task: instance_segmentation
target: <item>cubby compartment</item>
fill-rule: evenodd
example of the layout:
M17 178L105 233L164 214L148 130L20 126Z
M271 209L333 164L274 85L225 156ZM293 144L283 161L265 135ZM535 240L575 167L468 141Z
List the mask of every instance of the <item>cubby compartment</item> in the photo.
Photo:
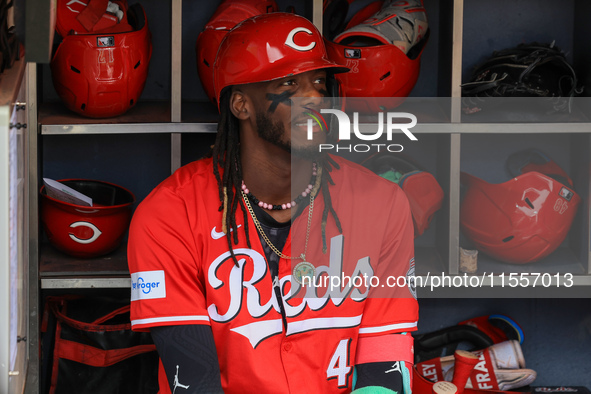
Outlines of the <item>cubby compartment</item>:
M522 298L500 299L492 295L490 298L434 299L419 299L419 333L429 333L443 328L452 327L465 320L483 316L499 314L507 316L519 324L523 332L523 342L521 346L525 361L525 368L535 370L537 377L531 386L582 386L591 387L591 377L587 371L591 338L590 330L591 314L591 299L542 299Z
M450 134L440 134L424 133L416 134L417 141L411 141L401 133L393 136L391 142L384 137L374 141L361 141L357 140L346 143L340 141L330 153L340 156L359 164L367 166L375 156L390 156L395 160L399 159L407 162L418 170L431 173L443 191L443 198L440 209L433 215L431 221L423 234L415 238L415 254L417 275L426 275L430 272L435 273L448 272L447 257L449 253L450 237L448 226L450 215L450 208L449 199L451 180L451 162L450 151L452 142Z
M526 273L537 272L553 274L558 273L569 273L575 275L587 275L589 271L589 184L590 172L589 151L590 143L589 134L561 133L517 134L472 134L462 135L460 170L493 184L498 184L509 181L513 178L506 165L507 158L511 155L527 149L535 149L545 154L564 170L573 181L575 191L581 200L569 231L564 240L555 251L538 261L525 264L513 264L500 261L483 253L478 253L478 273ZM460 246L466 249L477 249L465 234L461 233ZM554 200L549 198L545 204L554 204ZM497 214L510 216L510 212L502 213ZM462 185L462 191L466 191L466 185Z
M564 107L560 112L554 112L555 102L549 105L549 99L527 99L487 98L484 103L463 105L464 109L483 107L481 112L461 117L463 122L476 123L484 122L493 123L509 122L558 123L589 122L588 102L575 98L589 96L590 80L589 64L591 43L587 38L591 28L586 17L591 10L590 4L580 0L571 0L559 2L548 0L539 1L525 0L513 1L506 0L499 2L463 1L461 75L462 84L471 82L475 69L492 56L494 52L515 47L521 44L536 43L546 45L552 44L562 52L575 74L574 83L577 89L573 101L563 100L560 105ZM547 88L556 96L555 87L558 82L565 86L564 77L571 74L565 69L569 66L556 66L555 73L542 73L541 88ZM499 73L497 79L503 78ZM489 80L493 75L485 77Z
M157 123L170 122L171 118L171 41L171 5L169 1L146 0L129 0L129 6L138 3L142 5L146 14L148 26L151 33L152 52L146 81L140 99L127 112L118 117L97 119L85 117L69 110L62 102L53 84L50 64L43 64L38 66L38 77L39 123L44 125L107 124ZM59 41L57 32L54 44L54 53ZM86 67L84 72L90 72L91 67Z
M120 134L110 135L88 135L58 136L42 136L42 169L39 178L45 177L56 180L67 179L88 179L112 183L125 188L134 194L136 200L133 209L163 180L170 175L170 138L169 134L124 135ZM126 252L127 234L119 247L108 255L91 258L79 258L70 256L58 250L50 244L43 231L40 240L40 251L39 262L42 287L50 278L113 276L124 277L128 276Z
M590 42L575 34L588 23L579 17L581 9L586 6L584 1L572 0L557 2L549 0L519 0L515 1L505 0L492 2L470 1L463 1L463 43L462 66L462 82L468 82L473 69L491 56L493 52L516 46L523 43L555 43L566 55L568 61L572 64L580 57L587 56L583 53L589 51ZM577 72L587 72L582 69Z

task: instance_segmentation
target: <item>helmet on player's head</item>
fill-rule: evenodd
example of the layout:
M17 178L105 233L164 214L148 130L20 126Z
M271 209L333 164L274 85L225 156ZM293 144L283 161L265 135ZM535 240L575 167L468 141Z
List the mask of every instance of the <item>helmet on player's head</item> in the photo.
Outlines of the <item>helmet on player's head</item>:
M294 14L277 12L253 17L242 22L229 32L223 40L216 57L214 68L214 85L215 95L219 107L219 99L224 88L235 85L269 81L314 70L325 69L335 72L345 72L349 69L328 59L322 36L311 22L305 18Z
M144 87L148 72L148 68L152 50L151 37L143 7L137 3L125 10L124 17L126 23L120 23L116 27L92 33L75 33L64 36L51 62L52 77L55 89L67 107L71 110L87 117L98 118L117 116L122 114L135 105ZM125 26L130 26L127 30L121 31Z
M91 198L94 206L79 205L63 201L49 196L44 186L40 189L41 197L41 219L45 230L51 243L58 249L72 256L84 258L90 258L100 256L111 252L119 246L127 230L131 217L132 212L131 207L135 200L133 193L123 187L106 182L81 179L68 179L58 181Z
M545 167L550 169L546 174L542 163L534 163L530 166L522 160L525 155L521 151L508 159L508 167L519 168L520 174L508 181L500 184L492 184L462 171L461 182L468 187L461 205L460 220L463 233L473 242L477 249L499 260L511 263L527 263L539 260L553 252L564 240L570 228L581 199L566 179L555 171L558 166L549 160Z
M213 67L215 59L220 43L228 32L239 23L248 18L258 15L278 11L278 7L275 0L224 0L205 26L204 30L199 35L196 42L197 71L203 87L207 95L214 104L216 102L213 84Z
M375 173L386 179L390 180L398 184L405 193L408 199L411 210L414 226L414 232L415 238L423 234L430 224L436 212L441 208L443 201L444 193L434 176L430 173L422 170L412 162L392 153L386 152L375 154L364 160L361 164Z
M356 100L348 102L347 109L365 112L374 112L398 106L412 90L419 76L420 59L429 35L427 16L420 0L396 1L386 0L376 13L376 3L371 3L354 16L346 30L327 43L327 49L331 60L346 65L352 70L348 73L336 76L341 84L344 96L349 97L365 97L378 99ZM380 97L399 97L399 100L388 100L381 102Z

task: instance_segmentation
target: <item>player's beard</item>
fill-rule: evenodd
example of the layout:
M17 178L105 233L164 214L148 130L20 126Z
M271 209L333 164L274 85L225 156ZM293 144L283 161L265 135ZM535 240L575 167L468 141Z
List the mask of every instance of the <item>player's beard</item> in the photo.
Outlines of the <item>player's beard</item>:
M286 133L284 124L278 121L274 123L266 113L257 112L256 120L257 124L257 131L260 138L278 147L295 156L309 160L317 160L322 155L319 152L318 145L313 145L302 147L293 147L290 140L285 141L284 137Z

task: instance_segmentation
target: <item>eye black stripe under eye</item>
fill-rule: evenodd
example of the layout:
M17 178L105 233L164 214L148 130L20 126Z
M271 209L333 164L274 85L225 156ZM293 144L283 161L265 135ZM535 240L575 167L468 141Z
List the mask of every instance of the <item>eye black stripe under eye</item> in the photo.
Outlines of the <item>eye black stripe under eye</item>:
M271 101L271 104L268 110L268 112L273 113L276 109L280 103L284 103L287 105L291 105L291 101L290 97L294 95L295 93L296 92L288 91L284 91L284 92L279 94L267 93L266 98Z

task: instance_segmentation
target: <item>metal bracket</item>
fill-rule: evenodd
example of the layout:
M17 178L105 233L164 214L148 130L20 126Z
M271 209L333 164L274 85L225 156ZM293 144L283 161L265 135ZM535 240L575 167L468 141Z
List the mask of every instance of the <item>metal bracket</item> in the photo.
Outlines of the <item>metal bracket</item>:
M26 123L22 123L22 125L19 121L19 123L15 124L10 123L9 127L10 129L14 128L19 129L23 128L25 129L27 128L27 124Z

